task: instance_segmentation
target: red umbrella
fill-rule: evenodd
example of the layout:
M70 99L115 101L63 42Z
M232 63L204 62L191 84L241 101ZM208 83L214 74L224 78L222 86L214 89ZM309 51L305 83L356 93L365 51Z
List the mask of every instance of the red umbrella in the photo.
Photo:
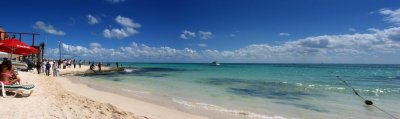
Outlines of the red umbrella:
M23 55L34 54L38 53L38 51L37 49L30 46L16 39L10 39L6 40L1 40L0 43L0 51L3 52L7 52L7 53Z

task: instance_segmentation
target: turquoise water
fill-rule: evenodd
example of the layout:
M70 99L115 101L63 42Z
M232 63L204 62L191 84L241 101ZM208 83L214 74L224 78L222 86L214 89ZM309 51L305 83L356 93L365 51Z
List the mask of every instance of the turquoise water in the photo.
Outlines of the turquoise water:
M202 114L206 114L214 118L331 118L391 118L373 107L364 105L362 100L358 97L335 76L339 76L345 80L366 98L373 101L378 106L387 111L400 117L399 103L400 95L400 65L371 65L339 64L223 64L220 66L212 66L208 64L163 64L125 63L124 66L131 67L123 72L115 72L102 75L90 76L93 80L115 84L128 94L130 93L137 96L152 97L151 99L172 105L176 105L176 108L193 113Z

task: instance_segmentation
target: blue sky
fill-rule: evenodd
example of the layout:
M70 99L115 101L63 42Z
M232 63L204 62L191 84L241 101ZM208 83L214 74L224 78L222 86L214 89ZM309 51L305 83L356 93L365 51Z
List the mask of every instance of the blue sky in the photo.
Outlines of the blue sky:
M240 0L177 0L173 1L157 0L76 0L63 1L45 0L32 1L24 0L13 0L2 6L4 12L0 18L0 24L7 31L30 32L40 33L38 41L47 43L46 57L55 57L58 39L62 41L65 58L95 59L105 61L111 60L130 61L177 62L208 62L214 60L229 62L269 62L328 63L398 63L399 51L395 49L400 41L389 35L385 38L377 37L361 43L370 42L357 47L344 47L360 43L356 34L362 34L366 37L372 34L376 36L386 33L385 30L396 33L400 21L396 21L400 14L400 10L396 11L400 6L399 1L353 0L323 0L319 1L313 0L250 0L246 1ZM354 35L349 38L334 39L338 35ZM23 37L24 42L30 43L29 37ZM319 47L326 40L326 47ZM317 42L318 47L311 46L309 45ZM374 40L379 40L386 43L380 44ZM329 36L322 39L318 36ZM100 59L92 55L99 55ZM337 44L347 42L349 44ZM298 53L288 53L294 51Z

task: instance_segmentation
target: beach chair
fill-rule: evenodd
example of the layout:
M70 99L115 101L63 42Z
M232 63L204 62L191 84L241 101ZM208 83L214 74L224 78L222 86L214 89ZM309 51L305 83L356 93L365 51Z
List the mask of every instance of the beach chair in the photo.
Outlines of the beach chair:
M34 85L4 85L4 83L2 82L0 82L1 86L2 96L5 97L15 97L18 93L19 92L25 92L21 94L23 95L21 96L28 96L32 93L33 89L36 86ZM14 95L12 96L7 96L6 93L7 91L14 92ZM27 92L29 93L24 93Z

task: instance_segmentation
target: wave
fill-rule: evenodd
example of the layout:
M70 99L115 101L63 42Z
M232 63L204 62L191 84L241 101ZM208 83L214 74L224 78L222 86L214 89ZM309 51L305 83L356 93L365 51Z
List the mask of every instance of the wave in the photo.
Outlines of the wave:
M188 108L196 108L213 111L217 111L225 113L229 113L230 114L244 116L249 118L264 119L287 119L281 116L270 116L259 114L253 112L247 111L242 110L230 109L223 107L215 105L199 102L192 102L184 100L177 98L172 98L172 101L179 104L184 106Z
M151 92L143 91L138 91L126 89L121 89L122 91L131 93L144 94L151 94Z
M124 72L130 73L134 71L135 70L126 68L125 70L124 68Z

